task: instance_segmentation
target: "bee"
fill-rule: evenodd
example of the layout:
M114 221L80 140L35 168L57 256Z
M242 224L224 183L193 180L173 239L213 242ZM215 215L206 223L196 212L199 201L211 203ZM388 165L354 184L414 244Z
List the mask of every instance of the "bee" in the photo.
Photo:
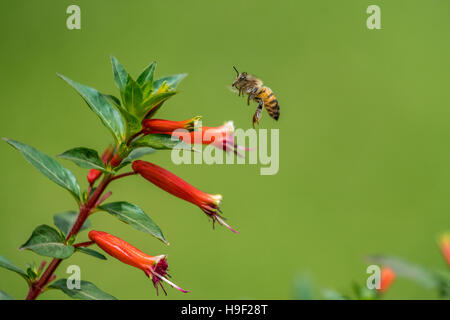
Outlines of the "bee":
M250 75L245 72L240 73L233 65L233 67L237 74L236 78L232 85L232 87L236 88L239 92L239 96L246 94L248 95L247 100L247 104L250 105L250 100L256 101L259 104L253 117L253 122L252 124L254 129L255 123L259 123L261 116L262 108L264 107L273 119L278 120L280 115L280 108L277 99L271 89L265 86L263 86L263 82L255 76Z

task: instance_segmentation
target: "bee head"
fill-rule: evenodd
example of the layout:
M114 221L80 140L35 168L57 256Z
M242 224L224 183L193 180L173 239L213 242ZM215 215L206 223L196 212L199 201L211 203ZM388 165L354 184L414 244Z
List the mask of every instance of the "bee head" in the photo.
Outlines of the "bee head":
M235 80L232 85L236 87L239 83L246 80L247 78L247 73L245 72L239 73L239 71L233 65L233 67L236 72L237 76Z

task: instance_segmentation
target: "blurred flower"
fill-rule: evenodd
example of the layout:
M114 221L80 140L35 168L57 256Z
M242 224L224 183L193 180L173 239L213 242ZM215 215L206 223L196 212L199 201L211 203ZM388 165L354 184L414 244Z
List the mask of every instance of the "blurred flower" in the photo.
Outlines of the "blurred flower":
M440 238L440 248L443 256L446 261L447 265L450 266L450 233L444 233Z
M112 158L110 162L112 168L114 168L120 165L123 159L120 157L118 153L116 153Z
M152 256L148 255L121 239L105 232L91 230L88 235L90 239L94 242L104 251L122 262L140 269L151 279L158 293L158 284L166 294L167 294L161 282L162 280L171 286L182 292L187 293L188 291L181 288L170 281L166 277L171 277L167 274L168 264L166 255Z
M140 160L135 160L132 165L133 170L144 178L160 188L173 195L196 205L212 219L214 225L215 220L220 224L225 226L233 232L238 233L238 232L225 223L223 219L219 214L220 211L219 204L222 199L221 194L214 195L206 193L197 189L188 183L172 173L154 164Z
M380 289L378 289L378 292L382 293L388 290L394 281L396 277L396 274L393 269L392 269L388 267L382 267L381 270Z
M170 134L174 131L178 129L185 129L190 131L193 130L197 122L202 117L199 116L183 121L175 121L160 119L144 119L142 123L143 129L146 134L154 133L165 134Z
M113 146L109 146L103 153L101 158L103 162L105 165L110 161L114 154L115 148Z

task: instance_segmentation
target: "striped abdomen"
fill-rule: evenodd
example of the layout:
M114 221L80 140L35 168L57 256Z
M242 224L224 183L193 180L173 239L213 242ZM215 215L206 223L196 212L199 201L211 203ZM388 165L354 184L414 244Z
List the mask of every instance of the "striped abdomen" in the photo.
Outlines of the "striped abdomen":
M270 116L276 120L278 120L278 119L280 115L280 108L277 100L271 89L267 87L260 87L256 93L255 98L263 101L263 104Z

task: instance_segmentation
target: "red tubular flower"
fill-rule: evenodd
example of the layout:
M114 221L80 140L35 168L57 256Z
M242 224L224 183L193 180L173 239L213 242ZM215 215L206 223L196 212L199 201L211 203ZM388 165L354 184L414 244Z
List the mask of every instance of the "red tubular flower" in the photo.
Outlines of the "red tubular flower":
M448 266L450 266L450 233L445 233L447 234L442 235L440 239L440 248L443 256Z
M182 121L173 121L161 119L143 119L142 124L143 129L146 134L155 133L166 134L170 134L174 131L180 129L185 129L190 131L193 130L197 122L201 117L197 115L197 117Z
M154 164L140 160L137 160L132 163L133 170L144 178L160 188L173 195L196 205L213 220L213 227L216 220L220 224L225 226L235 233L239 233L223 221L223 218L219 214L220 211L219 204L222 199L222 195L214 195L206 193L197 189L188 183L172 173Z
M178 137L186 143L191 144L200 144L207 145L211 144L218 148L223 150L227 152L233 151L236 155L240 156L242 155L238 153L238 149L246 150L250 150L247 148L235 145L234 136L234 125L232 121L229 121L221 126L215 127L206 127L202 126L199 130L190 132L176 131L172 133L172 135Z
M378 288L378 292L382 293L388 290L394 281L396 277L396 273L391 268L387 267L382 267L381 271L380 288L379 290Z
M90 169L89 173L88 171L87 179L90 185L91 185L99 178L102 173L100 170L94 169Z
M140 269L151 279L158 293L158 284L167 296L166 292L161 281L163 281L180 291L185 293L190 292L183 289L173 283L166 278L166 276L171 277L167 274L168 264L166 255L152 256L148 255L121 239L105 232L91 230L88 235L90 239L94 242L104 251L122 262Z

